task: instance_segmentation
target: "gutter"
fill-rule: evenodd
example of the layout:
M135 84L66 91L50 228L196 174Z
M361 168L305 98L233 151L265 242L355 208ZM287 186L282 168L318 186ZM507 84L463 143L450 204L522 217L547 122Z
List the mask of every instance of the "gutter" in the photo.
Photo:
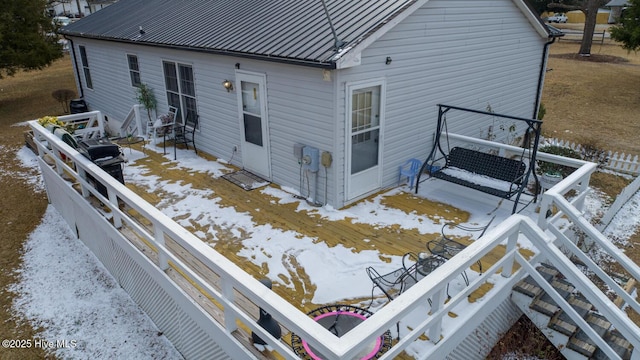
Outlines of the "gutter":
M281 63L333 70L337 68L336 62L332 60L328 62L298 59L248 53L235 51L185 46L167 44L143 42L134 40L122 39L117 39L100 36L89 36L79 33L67 33L64 38L68 35L97 40L148 46L158 48L181 50L198 52L219 55L229 56Z
M75 70L76 70L76 77L77 79L80 98L84 98L84 93L83 84L80 75L77 59L75 52L75 48L73 42L73 40L64 35L64 37L70 44L70 55L72 56Z
M550 32L549 36L551 40L545 43L543 49L542 58L538 80L538 84L537 88L534 108L532 120L538 118L539 107L541 102L541 98L543 85L546 66L548 57L548 53L550 45L554 43L558 37L564 36L564 33L559 33Z

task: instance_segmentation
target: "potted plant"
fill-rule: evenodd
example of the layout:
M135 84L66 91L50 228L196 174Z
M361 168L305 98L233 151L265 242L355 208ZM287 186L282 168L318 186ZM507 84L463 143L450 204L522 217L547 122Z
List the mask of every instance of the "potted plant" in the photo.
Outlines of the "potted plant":
M574 170L573 168L555 163L544 161L537 161L537 172L540 176L540 186L544 189L548 189L559 183L562 179L570 174ZM546 145L537 149L541 152L558 155L566 157L580 159L580 154L571 148L554 145Z
M138 86L136 90L136 100L143 106L144 106L147 111L148 118L150 123L152 122L151 111L156 109L157 103L153 90L148 85L143 83Z
M562 181L563 177L562 173L558 170L549 170L543 173L542 174L540 180L540 184L543 189L548 189L554 186L561 181Z

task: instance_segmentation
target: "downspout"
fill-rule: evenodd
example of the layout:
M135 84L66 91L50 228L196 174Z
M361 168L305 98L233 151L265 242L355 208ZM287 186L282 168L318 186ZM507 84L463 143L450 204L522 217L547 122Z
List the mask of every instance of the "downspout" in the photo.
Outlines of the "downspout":
M75 70L76 70L76 77L77 79L80 96L80 98L84 98L84 91L82 82L77 61L77 57L75 55L75 46L74 48L73 40L69 38L65 35L64 37L70 44L70 55L72 56Z
M542 59L539 75L534 110L533 114L532 119L537 119L539 108L541 102L541 98L545 72L547 61L549 48L551 44L553 44L558 36L554 34L550 35L551 39L550 41L546 42L543 48Z

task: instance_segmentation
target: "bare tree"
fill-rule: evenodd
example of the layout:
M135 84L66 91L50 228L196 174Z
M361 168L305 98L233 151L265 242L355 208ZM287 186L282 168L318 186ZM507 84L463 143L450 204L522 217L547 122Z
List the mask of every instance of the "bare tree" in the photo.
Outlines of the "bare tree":
M572 0L567 1L555 2L549 4L548 7L554 9L558 9L566 11L579 10L585 14L585 22L583 32L583 36L579 52L580 56L590 56L592 43L596 25L598 9L608 3L608 0Z

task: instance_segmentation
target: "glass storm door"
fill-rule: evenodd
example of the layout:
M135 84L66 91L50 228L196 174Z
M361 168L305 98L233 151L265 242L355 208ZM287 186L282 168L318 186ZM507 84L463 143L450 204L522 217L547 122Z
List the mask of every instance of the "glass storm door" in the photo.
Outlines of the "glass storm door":
M236 75L237 83L240 120L241 140L241 149L243 168L260 176L268 180L271 180L270 165L270 157L268 131L268 123L266 103L266 89L265 91L266 80L264 75L243 73L237 72Z
M347 191L348 199L352 199L380 188L381 184L381 178L379 162L380 156L380 136L381 124L380 120L381 108L381 85L359 88L349 87L350 101L349 107L348 124L349 133L348 140L349 167L348 172Z

